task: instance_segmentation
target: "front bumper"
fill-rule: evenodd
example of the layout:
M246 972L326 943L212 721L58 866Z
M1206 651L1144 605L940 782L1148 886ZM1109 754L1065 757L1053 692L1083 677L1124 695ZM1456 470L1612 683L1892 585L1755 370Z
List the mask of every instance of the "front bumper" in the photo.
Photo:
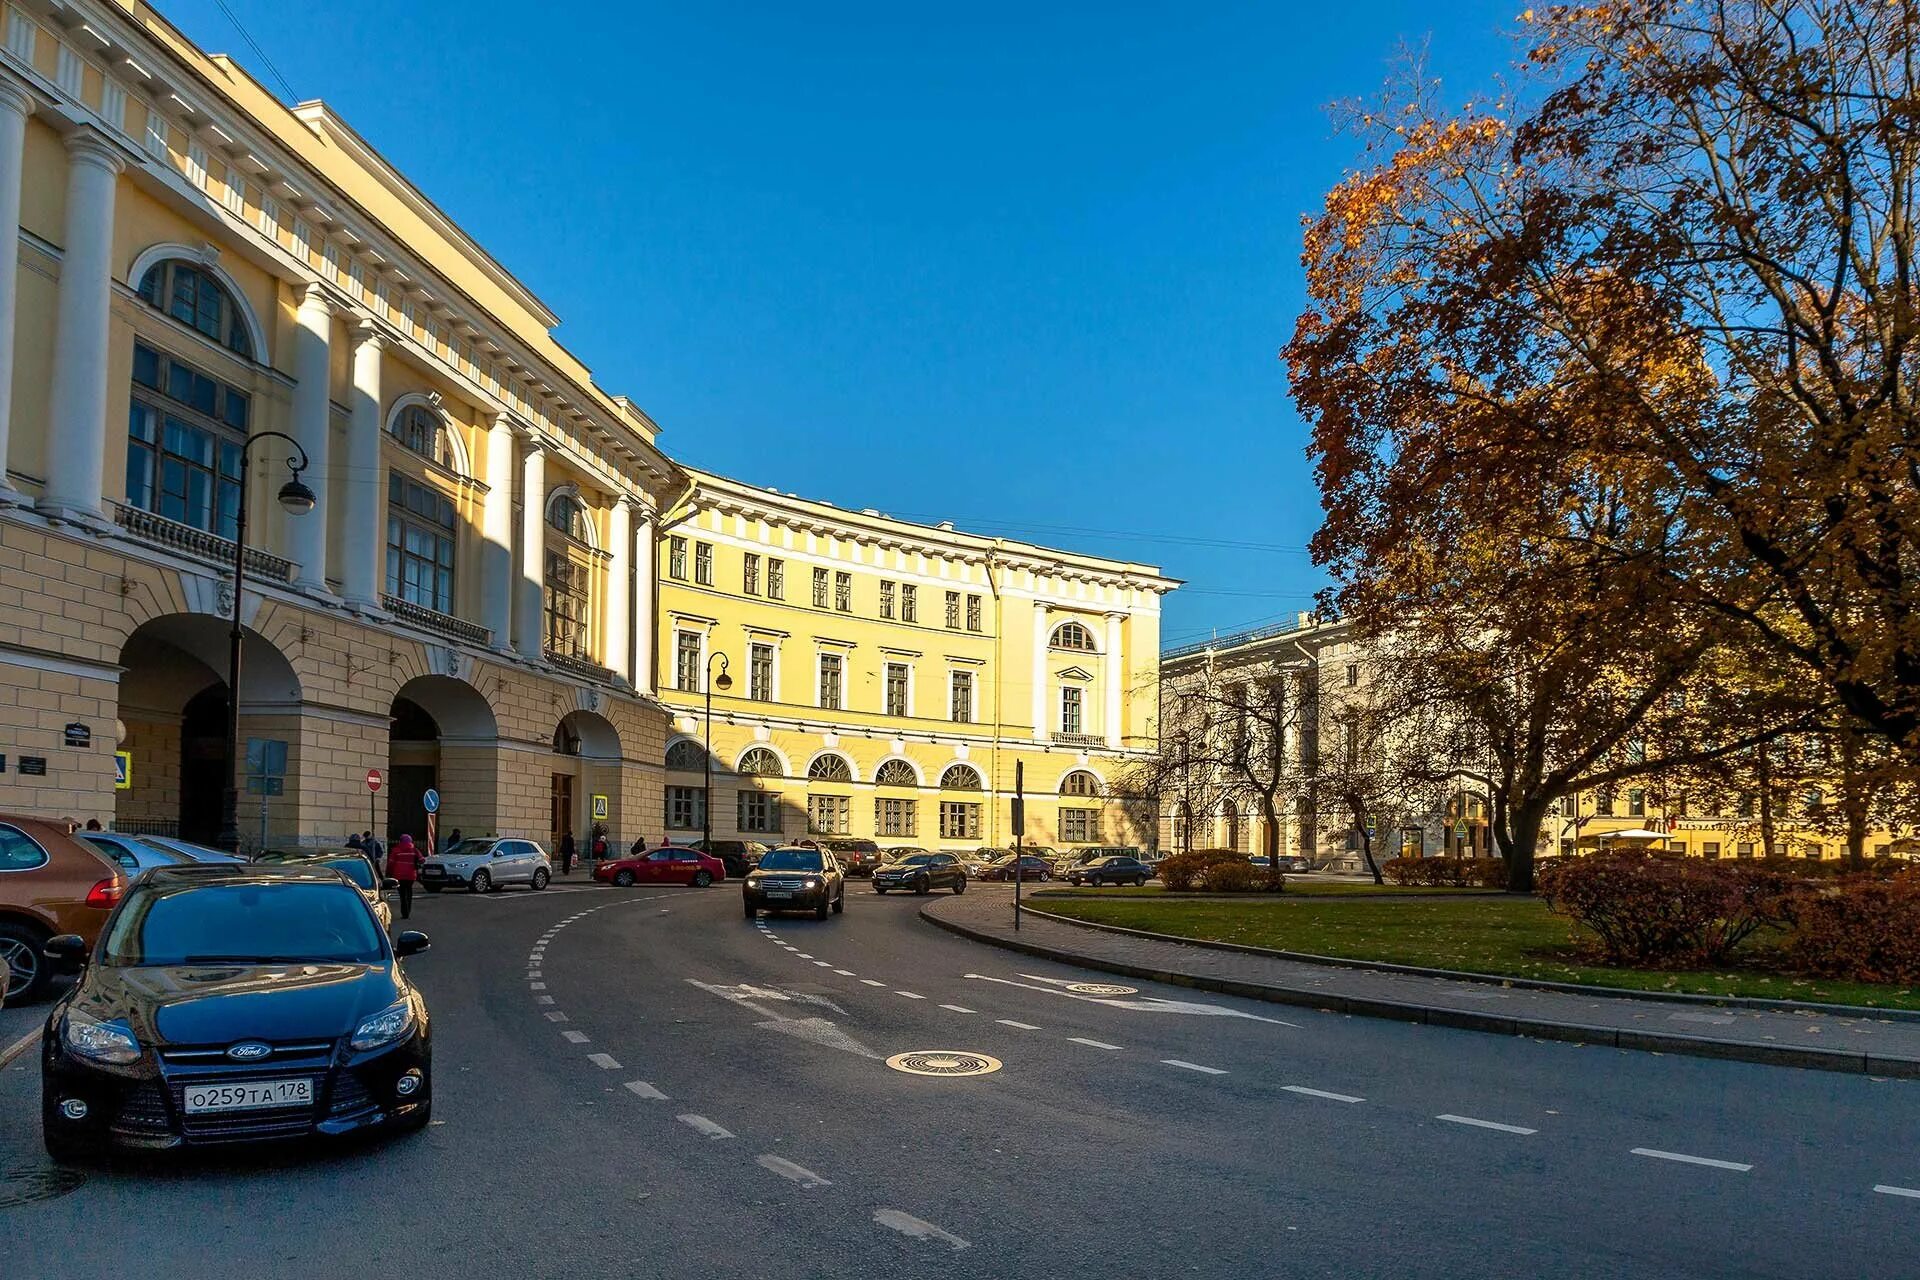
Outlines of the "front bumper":
M767 895L748 892L744 894L745 904L755 909L772 911L793 910L814 910L831 902L829 890L796 891L792 896L775 898Z
M471 878L445 868L426 867L421 870L419 881L422 886L443 887L469 887Z

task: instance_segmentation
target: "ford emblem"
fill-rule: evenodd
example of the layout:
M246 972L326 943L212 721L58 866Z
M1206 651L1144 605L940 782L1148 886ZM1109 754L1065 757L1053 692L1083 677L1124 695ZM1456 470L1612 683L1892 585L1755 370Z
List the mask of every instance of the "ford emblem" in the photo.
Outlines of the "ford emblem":
M273 1051L270 1045L256 1041L236 1043L226 1051L226 1056L237 1062L253 1062L268 1056Z

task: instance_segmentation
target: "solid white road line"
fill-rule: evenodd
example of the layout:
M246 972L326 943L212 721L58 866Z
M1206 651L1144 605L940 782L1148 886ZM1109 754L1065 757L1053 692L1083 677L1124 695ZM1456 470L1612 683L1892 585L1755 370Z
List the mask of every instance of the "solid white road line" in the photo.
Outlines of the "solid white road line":
M762 1154L755 1160L760 1166L777 1175L799 1184L804 1188L809 1188L833 1185L830 1181L822 1176L792 1162L771 1154Z
M736 1136L706 1117L697 1114L687 1113L675 1117L680 1121L711 1139L728 1139Z
M1447 1122L1520 1135L1532 1135L1537 1133L1537 1129L1518 1126L1453 1114L1439 1114L1436 1119Z
M894 994L908 999L919 1000L926 998L918 993L904 990L895 990Z
M957 1251L970 1247L968 1242L939 1227L913 1216L897 1210L881 1209L874 1212L873 1219L875 1223L916 1239L939 1241L947 1244Z
M1087 1038L1079 1037L1068 1037L1069 1042L1105 1050L1119 1050L1121 1046Z
M1331 1092L1300 1086L1287 1085L1282 1087L1286 1091L1306 1096L1347 1103L1360 1103L1366 1100L1361 1097Z
M1163 1059L1161 1064L1209 1075L1221 1075L1228 1074L1227 1070L1214 1068L1182 1060L1170 1059Z
M648 1082L635 1080L627 1082L624 1087L638 1097L649 1100L666 1100L667 1096Z
M1038 1026L1008 1019L997 1019L998 1024L1018 1029L1031 1031L1040 1029Z
M1645 1148L1633 1148L1630 1154L1699 1166L1739 1172L1749 1172L1754 1166L1747 1163L1734 1162Z
M965 1014L972 1014L976 1012L975 1010L954 1004L943 1004L938 1007L955 1012Z
M607 1053L594 1053L588 1055L588 1060L603 1069L616 1070L620 1069L620 1064Z
M562 1033L564 1038L569 1042L575 1044L583 1044L589 1042L589 1037L584 1033L574 1030L567 1030Z
M873 987L885 987L886 983L870 979L862 979L863 984Z
M1920 1199L1920 1189L1909 1188L1886 1184L1878 1184L1873 1187L1874 1192L1884 1195Z

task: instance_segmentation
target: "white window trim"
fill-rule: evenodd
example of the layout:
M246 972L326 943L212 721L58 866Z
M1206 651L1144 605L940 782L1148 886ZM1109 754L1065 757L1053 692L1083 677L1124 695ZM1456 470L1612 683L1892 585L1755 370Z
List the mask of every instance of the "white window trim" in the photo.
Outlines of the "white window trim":
M905 669L906 678L904 718L914 718L916 676L914 664L905 656L883 652L882 673L882 714L889 714L885 704L886 692L886 668L899 665Z
M673 628L674 642L671 651L674 667L673 674L675 691L703 694L707 692L708 664L708 629L690 627L676 621ZM697 687L690 691L679 689L678 661L681 636L692 636L696 639L699 653L699 669L696 681Z
M816 653L815 673L813 692L815 709L847 711L850 669L846 650L821 648ZM840 686L839 691L840 703L839 707L829 707L823 700L824 658L833 655L840 663Z
M976 669L971 666L953 666L949 668L948 695L946 702L946 712L950 722L953 705L954 686L956 676L965 673L969 678L968 724L978 724L979 683Z

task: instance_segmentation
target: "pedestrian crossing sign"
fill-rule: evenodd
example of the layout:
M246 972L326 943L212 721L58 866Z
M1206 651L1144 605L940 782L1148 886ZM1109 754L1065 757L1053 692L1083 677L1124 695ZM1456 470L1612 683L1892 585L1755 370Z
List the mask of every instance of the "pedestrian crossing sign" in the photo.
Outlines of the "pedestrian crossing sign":
M609 797L604 794L593 794L592 799L592 815L595 820L604 820L610 817L610 810Z
M114 786L116 790L130 790L132 786L132 769L130 751L115 751L114 755L115 767L115 781Z

